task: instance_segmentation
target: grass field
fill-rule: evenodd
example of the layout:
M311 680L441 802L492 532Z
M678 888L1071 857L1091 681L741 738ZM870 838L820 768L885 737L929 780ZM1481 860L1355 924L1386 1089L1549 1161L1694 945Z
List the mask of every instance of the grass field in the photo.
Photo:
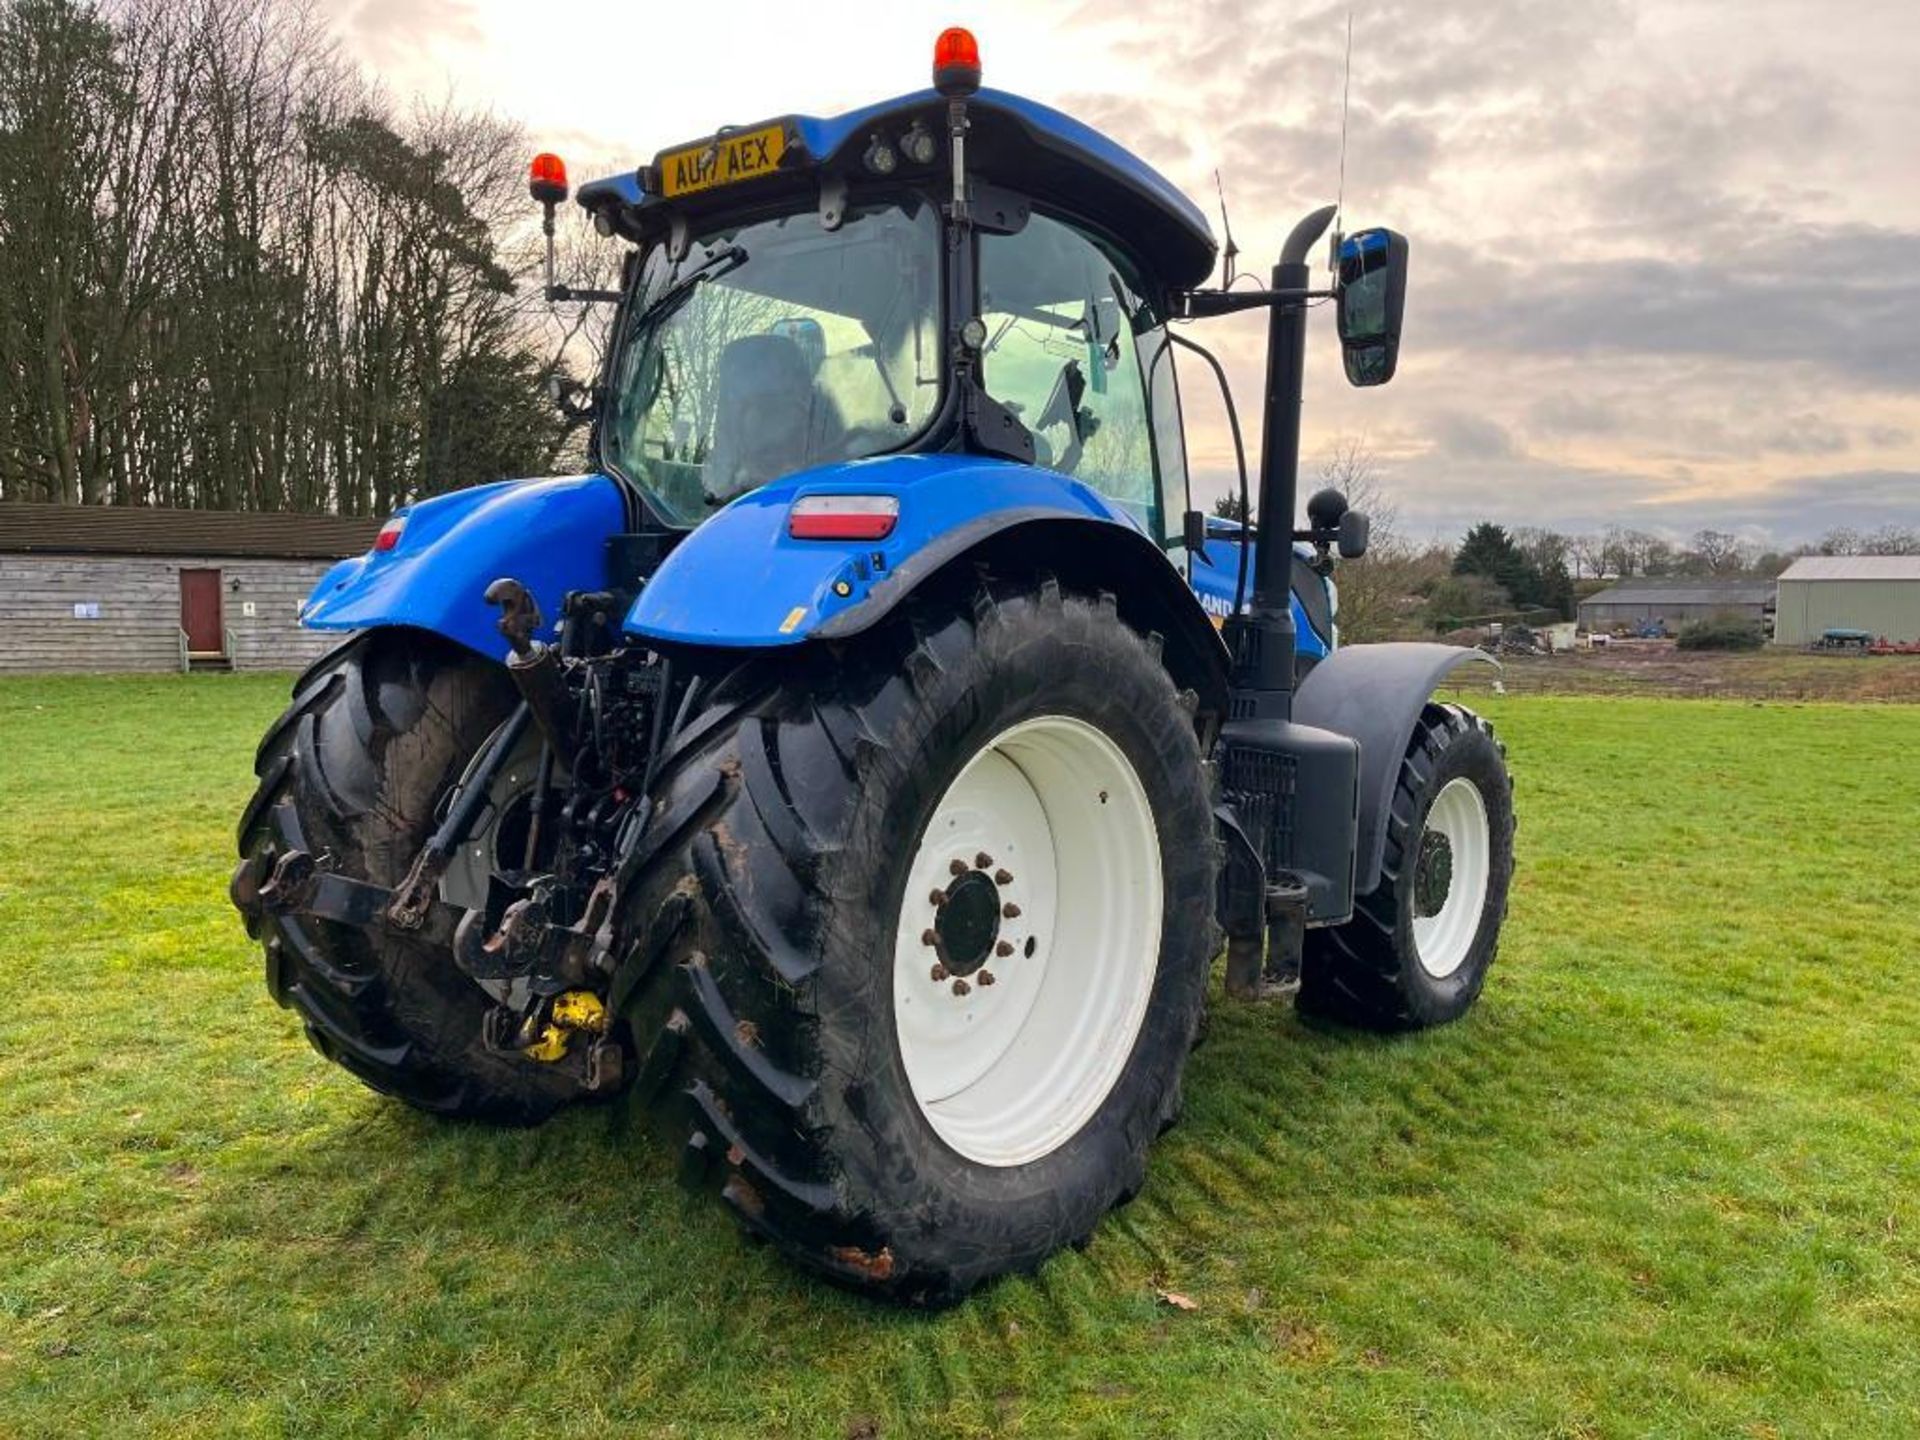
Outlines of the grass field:
M1920 709L1489 696L1519 777L1521 867L1503 956L1478 1011L1453 1029L1395 1042L1305 1029L1288 1010L1224 1006L1189 1071L1185 1121L1159 1145L1147 1188L1088 1247L935 1318L878 1308L801 1278L673 1184L671 1165L620 1107L574 1112L531 1134L439 1126L370 1094L314 1055L262 989L259 960L223 895L255 737L279 707L283 678L199 677L0 683L0 1433L1014 1435L1904 1436L1920 1422Z

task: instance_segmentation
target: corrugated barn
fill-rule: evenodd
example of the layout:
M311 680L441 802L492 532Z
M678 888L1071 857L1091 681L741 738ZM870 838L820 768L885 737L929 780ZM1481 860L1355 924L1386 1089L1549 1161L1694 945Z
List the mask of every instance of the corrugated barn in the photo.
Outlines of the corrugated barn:
M1920 642L1920 556L1852 556L1844 557L1808 557L1797 560L1779 577L1776 642L1789 645L1811 645L1829 630L1856 630L1897 643Z
M322 574L338 559L370 549L379 521L320 516L9 503L0 510L0 672L36 671L117 672L211 669L301 668L340 638L299 628L298 607Z
M1578 603L1578 620L1589 631L1609 631L1621 625L1633 629L1659 621L1670 634L1691 622L1730 614L1762 625L1774 604L1774 584L1771 580L1682 578L1636 578L1622 580Z

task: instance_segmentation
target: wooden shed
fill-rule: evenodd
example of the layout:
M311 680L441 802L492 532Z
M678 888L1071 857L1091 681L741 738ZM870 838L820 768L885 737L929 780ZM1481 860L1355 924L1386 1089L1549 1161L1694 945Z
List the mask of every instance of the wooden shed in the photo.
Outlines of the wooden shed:
M130 507L0 503L0 672L118 672L302 667L340 638L298 626L299 604L336 560L369 550L380 521L323 516L182 510Z

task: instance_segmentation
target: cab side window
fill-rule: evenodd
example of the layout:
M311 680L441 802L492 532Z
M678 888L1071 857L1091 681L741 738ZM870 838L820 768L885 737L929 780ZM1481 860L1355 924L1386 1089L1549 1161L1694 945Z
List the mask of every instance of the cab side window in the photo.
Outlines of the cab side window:
M1017 235L981 237L981 314L988 331L983 353L983 384L990 395L1014 413L1035 437L1037 464L1074 476L1127 508L1150 536L1160 541L1167 529L1155 465L1154 418L1148 405L1135 329L1144 307L1114 260L1092 240L1067 224L1035 214Z

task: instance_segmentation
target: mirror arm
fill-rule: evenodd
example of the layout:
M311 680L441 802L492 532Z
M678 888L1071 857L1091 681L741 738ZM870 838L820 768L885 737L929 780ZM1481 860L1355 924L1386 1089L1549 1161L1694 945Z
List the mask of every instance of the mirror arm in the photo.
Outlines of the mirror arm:
M1180 318L1193 319L1206 318L1283 303L1334 298L1338 292L1333 290L1301 288L1297 289L1260 289L1193 291L1183 292L1176 297L1176 305Z
M545 298L550 302L617 303L623 298L621 291L593 289L578 289L556 284L550 284L545 287Z

